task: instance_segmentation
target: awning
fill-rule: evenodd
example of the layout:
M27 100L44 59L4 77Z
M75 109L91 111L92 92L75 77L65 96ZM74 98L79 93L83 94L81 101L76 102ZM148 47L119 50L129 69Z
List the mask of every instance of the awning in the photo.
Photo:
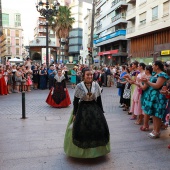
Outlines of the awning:
M118 53L119 50L117 49L115 50L106 51L100 52L98 54L99 56L104 55L114 54Z

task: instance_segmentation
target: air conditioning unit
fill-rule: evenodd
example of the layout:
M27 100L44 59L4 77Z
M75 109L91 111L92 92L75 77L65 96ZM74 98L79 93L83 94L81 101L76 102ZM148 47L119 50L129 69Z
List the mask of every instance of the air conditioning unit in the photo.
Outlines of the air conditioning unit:
M66 41L65 38L61 38L61 42L65 42Z

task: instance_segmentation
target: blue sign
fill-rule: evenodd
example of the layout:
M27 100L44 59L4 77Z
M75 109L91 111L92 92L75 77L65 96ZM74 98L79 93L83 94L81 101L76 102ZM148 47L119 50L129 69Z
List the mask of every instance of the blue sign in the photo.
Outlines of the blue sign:
M93 41L94 44L96 44L107 40L118 36L123 35L125 36L126 34L126 30L119 30L115 32L105 36Z

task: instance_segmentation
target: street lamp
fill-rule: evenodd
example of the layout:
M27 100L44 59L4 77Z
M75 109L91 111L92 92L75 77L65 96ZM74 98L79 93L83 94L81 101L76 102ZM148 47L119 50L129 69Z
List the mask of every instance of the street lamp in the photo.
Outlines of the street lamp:
M42 2L42 0L38 0L40 1L36 4L36 8L38 12L39 12L41 16L45 17L46 21L46 64L48 69L49 64L49 60L48 45L49 41L48 43L49 39L48 41L48 28L49 24L48 23L49 19L51 19L54 15L55 17L59 9L59 5L61 5L57 2L59 1L54 1L52 5L50 4L49 4L48 0L45 1L47 2Z

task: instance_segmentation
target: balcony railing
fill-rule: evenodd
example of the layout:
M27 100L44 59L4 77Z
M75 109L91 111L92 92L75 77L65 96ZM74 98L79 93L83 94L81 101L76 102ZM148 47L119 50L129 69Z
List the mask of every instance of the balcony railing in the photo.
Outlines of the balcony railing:
M126 0L115 0L111 3L111 7L112 7L118 3L121 2L126 2Z
M127 28L127 32L126 30L127 34L131 34L131 33L135 32L135 27L134 26L132 27Z
M114 22L119 19L122 18L126 19L124 18L126 18L126 13L121 13L111 18L111 21Z
M93 41L94 45L95 44L111 39L119 36L125 36L126 34L126 30L117 30L117 31L112 33L100 38Z

